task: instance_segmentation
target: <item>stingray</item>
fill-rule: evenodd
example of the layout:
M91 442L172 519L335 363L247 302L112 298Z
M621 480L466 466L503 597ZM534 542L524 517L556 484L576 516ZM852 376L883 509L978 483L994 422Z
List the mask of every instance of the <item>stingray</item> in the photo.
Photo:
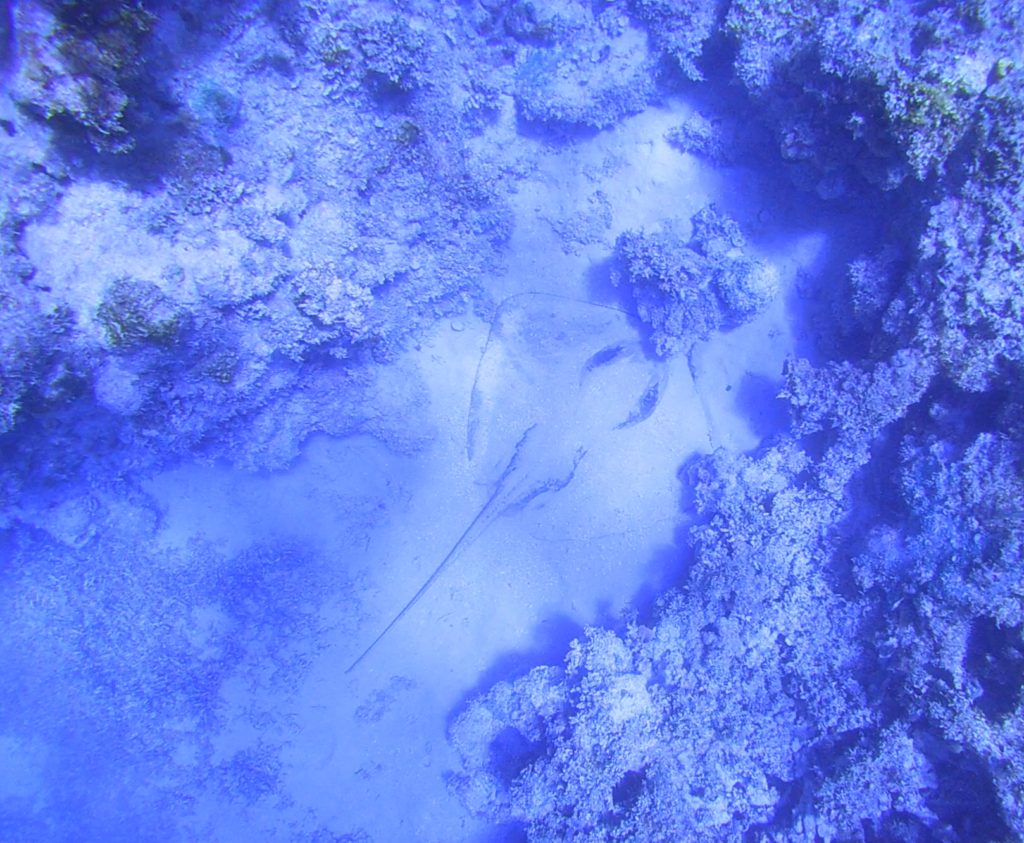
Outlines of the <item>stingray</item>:
M462 552L475 542L499 517L520 511L540 496L559 492L570 484L589 450L613 445L615 432L640 424L654 413L665 385L665 365L647 357L627 314L618 308L545 293L521 293L506 299L497 309L477 365L467 416L466 455L470 466L488 481L490 494L452 546L416 592L346 670L352 672L425 595Z

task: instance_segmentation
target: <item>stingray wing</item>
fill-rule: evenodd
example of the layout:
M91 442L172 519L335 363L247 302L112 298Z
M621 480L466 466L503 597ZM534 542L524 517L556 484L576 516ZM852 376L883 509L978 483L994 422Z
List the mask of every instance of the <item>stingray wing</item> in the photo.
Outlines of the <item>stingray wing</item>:
M652 363L640 351L637 333L626 313L616 308L545 293L522 293L505 300L498 308L478 364L467 417L467 458L479 466L482 478L493 478L502 470L524 429L536 425L542 439L572 454L580 446L586 447L590 428L612 429L627 420L651 382Z

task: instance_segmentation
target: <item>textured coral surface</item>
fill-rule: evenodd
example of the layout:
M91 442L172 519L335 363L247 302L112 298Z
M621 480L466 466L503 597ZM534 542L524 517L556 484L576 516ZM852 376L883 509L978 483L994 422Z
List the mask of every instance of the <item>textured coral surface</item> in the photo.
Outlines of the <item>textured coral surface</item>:
M1010 841L1024 838L1024 11L1021 1L713 0L236 0L12 0L0 3L0 833L2 841L307 841L465 843L656 841Z

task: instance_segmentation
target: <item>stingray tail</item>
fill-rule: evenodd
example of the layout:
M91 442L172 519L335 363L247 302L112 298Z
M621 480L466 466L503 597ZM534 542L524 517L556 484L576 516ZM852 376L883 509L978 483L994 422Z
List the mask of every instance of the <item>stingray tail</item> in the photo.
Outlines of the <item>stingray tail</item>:
M497 490L480 510L469 525L463 532L445 557L413 596L369 645L346 670L346 674L351 673L373 650L380 642L395 626L422 598L461 549L473 530L486 512L497 493Z
M552 478L545 482L529 488L522 496L516 499L503 509L501 514L511 513L520 511L538 497L549 492L559 492L572 482L580 463L587 454L587 450L581 447L577 449L574 455L572 467L565 476Z
M490 496L454 544L449 552L412 597L370 644L346 670L346 674L351 673L371 652L394 627L423 597L451 562L473 537L474 531L480 523L501 514L493 511L493 504L505 488L506 482L518 465L522 449L535 426L531 426L523 434L516 446L515 451Z

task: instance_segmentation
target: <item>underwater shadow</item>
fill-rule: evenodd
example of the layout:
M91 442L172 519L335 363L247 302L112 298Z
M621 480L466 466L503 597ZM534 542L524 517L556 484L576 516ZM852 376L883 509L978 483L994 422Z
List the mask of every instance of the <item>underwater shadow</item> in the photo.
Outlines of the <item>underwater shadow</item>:
M532 140L552 147L567 146L579 141L589 140L599 135L601 130L596 128L568 123L559 123L554 121L544 122L529 119L520 114L518 110L515 118L517 136L528 140Z
M681 586L687 579L693 564L692 552L688 545L688 535L692 523L688 520L677 525L673 533L673 542L656 548L646 562L644 582L633 594L628 605L635 612L636 620L641 623L646 624L655 620L659 601L669 592Z
M446 729L450 727L471 701L489 692L496 684L523 676L535 667L546 665L561 666L572 641L583 636L585 627L567 614L560 613L536 623L531 644L527 649L510 651L497 656L488 668L481 672L477 680L463 695L447 716Z
M674 531L672 543L657 547L642 564L643 583L633 594L623 610L614 610L608 601L602 601L586 624L564 613L559 613L536 623L530 647L509 651L496 657L465 692L446 717L446 728L450 727L473 700L486 694L499 682L516 680L538 666L562 666L572 641L584 637L586 626L596 626L621 633L631 619L645 624L655 619L658 602L664 595L685 583L694 559L687 540L693 519L682 516Z
M612 277L616 262L614 255L594 262L585 270L584 278L589 299L597 304L615 307L629 314L632 318L636 318L634 300L627 288L613 283Z
M524 824L519 822L512 821L484 830L473 836L468 843L528 843L529 837Z
M736 406L748 423L752 431L762 443L770 437L786 431L790 425L790 417L787 402L778 396L784 386L781 380L758 374L747 372L738 385L736 397Z
M614 284L612 278L616 262L613 256L592 263L585 271L584 278L589 301L595 304L616 309L625 315L629 326L636 332L645 358L651 361L658 361L662 359L657 352L652 337L651 325L640 320L630 286Z

